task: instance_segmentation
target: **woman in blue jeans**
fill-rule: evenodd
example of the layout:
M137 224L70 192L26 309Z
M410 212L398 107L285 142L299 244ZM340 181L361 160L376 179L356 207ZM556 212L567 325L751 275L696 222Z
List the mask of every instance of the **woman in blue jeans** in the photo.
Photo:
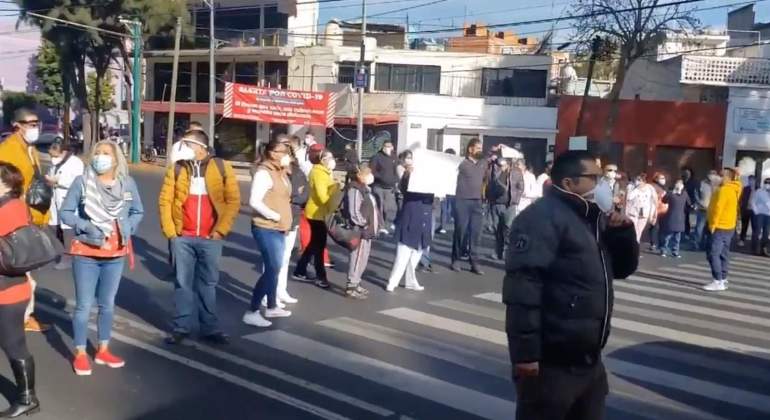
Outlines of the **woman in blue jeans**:
M286 233L292 229L291 193L292 189L287 170L291 163L288 145L274 140L266 146L263 159L254 174L249 202L254 212L252 220L252 233L263 260L264 272L254 287L250 310L243 315L243 323L258 327L268 327L272 324L267 318L289 317L291 312L278 307L276 299L277 282L283 259ZM267 306L263 317L260 313L261 301L267 296Z
M143 207L135 182L128 174L128 168L124 157L116 143L102 140L93 147L89 166L82 176L75 179L61 207L61 220L73 228L75 236L70 249L75 283L76 306L73 317L74 344L76 349L72 367L77 375L91 375L92 369L86 350L89 317L92 304L96 299L99 310L97 321L98 349L93 361L97 364L119 369L125 365L124 360L112 354L108 346L111 335L115 300L126 259L130 252L130 238L135 232L143 216Z

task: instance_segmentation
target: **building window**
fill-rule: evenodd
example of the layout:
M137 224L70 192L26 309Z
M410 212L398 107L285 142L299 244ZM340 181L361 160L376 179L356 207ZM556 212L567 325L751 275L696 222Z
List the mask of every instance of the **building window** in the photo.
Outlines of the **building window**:
M440 152L444 152L443 145L443 130L439 129L427 129L427 149Z
M427 93L440 94L440 66L406 65L396 64L376 63L375 86L378 91L410 92L415 93Z
M265 64L265 82L271 87L276 88L280 86L286 89L287 85L288 61L267 61Z
M158 101L170 101L172 80L173 67L172 63L157 63L153 66L154 71L153 100ZM192 102L191 91L191 63L187 62L179 64L177 84L176 101L181 102Z
M240 83L253 85L257 85L259 82L259 72L258 63L248 62L235 63L235 82Z
M196 67L196 102L208 102L209 98L209 62L197 62ZM233 63L226 63L220 62L216 64L216 102L223 103L224 93L224 85L225 81L231 82L235 80L234 67Z
M358 66L358 62L347 61L338 63L338 73L337 82L341 84L348 84L353 85L355 81L355 78ZM370 81L370 77L367 77L365 91L369 93ZM371 66L371 62L365 62L364 64L368 73Z
M482 96L520 97L531 98L545 98L547 89L547 70L519 69L483 69L482 80Z

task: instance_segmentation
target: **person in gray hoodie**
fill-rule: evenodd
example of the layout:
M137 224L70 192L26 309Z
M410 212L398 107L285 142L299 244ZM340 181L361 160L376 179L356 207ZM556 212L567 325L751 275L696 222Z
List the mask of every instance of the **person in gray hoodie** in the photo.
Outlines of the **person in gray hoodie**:
M696 217L696 225L694 234L693 247L700 250L705 250L704 236L706 221L706 215L714 189L718 187L721 181L721 178L716 170L711 170L706 178L701 182L697 196L693 199Z

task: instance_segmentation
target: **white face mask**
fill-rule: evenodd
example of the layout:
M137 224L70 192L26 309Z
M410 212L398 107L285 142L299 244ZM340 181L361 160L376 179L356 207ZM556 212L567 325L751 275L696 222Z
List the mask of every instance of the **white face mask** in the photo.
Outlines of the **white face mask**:
M331 171L334 171L336 167L336 162L334 159L330 159L326 162L325 166Z
M33 144L37 142L39 138L39 134L40 134L39 128L30 128L26 130L25 131L23 136L27 143Z
M770 184L766 184L768 183L764 184L764 188L766 191L770 191Z
M281 167L286 167L290 166L291 162L291 158L289 155L285 155L281 157L280 162Z
M600 181L593 190L582 196L586 201L595 203L603 213L609 213L613 208L613 190L607 182Z
M51 160L52 164L57 165L62 162L63 158L63 157L59 156L61 157L52 157Z
M615 171L609 171L605 174L605 178L608 180L612 180L613 181L617 179L617 172Z
M364 181L366 185L371 185L373 184L375 179L373 174L370 174L365 177L365 181Z
M709 182L710 180L711 184L718 185L721 181L721 177L717 175L709 175Z
M171 157L172 162L175 162L189 160L194 160L196 156L194 150L188 146L182 143L178 146L174 146L172 150Z
M0 197L2 197L9 193L10 192L10 188L7 187L4 183L0 182Z
M674 187L674 192L678 194L683 192L684 188L684 185L682 184L676 184Z

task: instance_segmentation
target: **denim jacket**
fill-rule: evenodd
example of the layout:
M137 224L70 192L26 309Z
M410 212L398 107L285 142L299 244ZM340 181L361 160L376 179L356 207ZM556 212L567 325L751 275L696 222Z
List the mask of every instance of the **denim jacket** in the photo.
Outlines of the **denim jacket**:
M79 176L73 182L65 198L60 211L61 220L66 224L73 227L75 238L81 242L95 246L102 246L106 238L103 232L92 223L84 211L84 195L85 189L83 177ZM131 235L135 233L143 217L144 211L136 184L132 177L127 177L124 194L126 203L117 219L122 245L127 245Z

